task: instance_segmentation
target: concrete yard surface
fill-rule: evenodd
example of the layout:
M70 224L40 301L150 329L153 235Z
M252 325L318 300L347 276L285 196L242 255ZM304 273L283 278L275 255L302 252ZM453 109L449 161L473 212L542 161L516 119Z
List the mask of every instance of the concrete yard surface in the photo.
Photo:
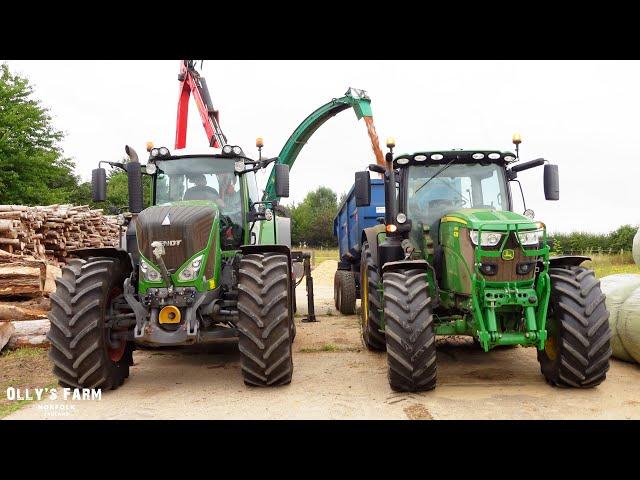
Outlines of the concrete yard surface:
M416 394L394 393L387 383L386 354L367 351L361 344L357 315L343 316L336 314L332 299L334 262L325 262L315 270L317 323L301 323L306 310L306 298L303 284L298 290L297 338L294 344L294 373L291 385L268 389L247 387L242 382L237 345L233 343L199 347L144 350L135 351L130 378L116 391L103 392L101 400L74 401L48 400L32 402L6 418L11 419L446 419L640 419L640 366L613 360L605 382L596 388L585 390L555 388L547 384L540 372L535 349L518 347L482 352L466 339L439 340L438 359L438 387L433 391Z

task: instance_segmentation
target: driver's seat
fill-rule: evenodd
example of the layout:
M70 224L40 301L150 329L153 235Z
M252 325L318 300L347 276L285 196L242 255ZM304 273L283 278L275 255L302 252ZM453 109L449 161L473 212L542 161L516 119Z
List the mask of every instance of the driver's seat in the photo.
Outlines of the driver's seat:
M183 196L183 200L209 200L214 201L219 198L219 193L215 188L207 186L195 186L188 189Z

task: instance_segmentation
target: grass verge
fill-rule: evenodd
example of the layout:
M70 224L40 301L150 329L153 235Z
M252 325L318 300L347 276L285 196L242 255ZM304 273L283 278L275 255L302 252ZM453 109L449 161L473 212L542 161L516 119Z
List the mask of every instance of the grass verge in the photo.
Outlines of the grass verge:
M42 388L51 388L56 386L56 379L53 374L47 355L49 349L43 348L20 348L20 349L4 351L0 354L0 418L4 418L32 401L22 400L18 401L8 400L6 394L7 388L12 387L19 389L23 392L27 389Z

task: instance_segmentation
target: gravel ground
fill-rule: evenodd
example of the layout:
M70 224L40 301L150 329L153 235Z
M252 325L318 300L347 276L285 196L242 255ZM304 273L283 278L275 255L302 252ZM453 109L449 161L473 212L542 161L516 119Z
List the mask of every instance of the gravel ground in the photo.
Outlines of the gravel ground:
M640 367L613 359L607 380L600 386L590 390L558 389L546 384L540 372L534 349L517 348L498 350L487 353L477 350L467 341L440 341L438 353L438 387L434 391L417 394L394 393L388 386L386 375L386 354L366 351L361 344L357 316L338 316L333 306L333 274L336 262L326 261L314 271L317 323L301 323L307 307L304 288L298 289L298 333L294 346L294 377L291 385L270 389L248 388L242 382L235 343L195 348L179 348L136 351L130 377L120 390L104 392L100 401L43 401L30 404L6 418L15 419L365 419L640 419Z

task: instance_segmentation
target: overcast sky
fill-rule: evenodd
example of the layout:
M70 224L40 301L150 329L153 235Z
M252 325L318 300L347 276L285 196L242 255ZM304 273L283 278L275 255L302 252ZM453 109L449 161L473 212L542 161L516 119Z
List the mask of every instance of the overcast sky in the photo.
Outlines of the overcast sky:
M249 156L255 155L255 136L263 136L266 156L276 156L297 125L311 112L330 99L342 96L349 86L366 89L371 98L375 123L382 144L387 136L395 136L398 152L455 148L512 150L511 136L516 130L522 134L521 160L543 157L559 165L561 201L544 201L541 167L520 174L528 207L553 231L583 230L604 233L626 223L640 224L640 62L584 61L232 61L205 60L201 73L206 78L215 107L220 110L221 126L231 144L240 144ZM126 143L144 153L146 140L170 148L174 147L179 61L7 61L11 69L30 78L37 97L50 109L56 127L65 132L64 153L76 162L78 172L86 181L99 160L120 160ZM291 170L291 201L301 201L307 192L323 184L342 194L353 184L354 173L374 161L364 122L349 109L329 120L310 139ZM187 146L207 146L206 136L192 101ZM259 177L262 187L267 179L266 172Z

